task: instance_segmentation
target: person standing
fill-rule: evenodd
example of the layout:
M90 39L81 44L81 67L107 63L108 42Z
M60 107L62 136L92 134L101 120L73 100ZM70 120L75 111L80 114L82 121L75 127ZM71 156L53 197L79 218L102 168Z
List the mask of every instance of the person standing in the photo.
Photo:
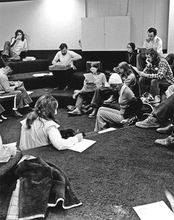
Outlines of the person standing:
M147 31L148 38L144 41L143 48L148 49L152 48L158 52L160 56L163 56L162 41L162 39L157 36L157 31L156 29L151 27ZM141 49L137 56L137 63L136 67L137 65L138 70L142 71L145 68L146 64L146 50L141 51Z
M69 68L65 70L53 71L53 74L56 82L55 82L58 87L61 85L63 85L65 91L67 90L72 79L72 76L74 72L75 66L74 68L73 61L78 61L76 60L82 59L82 56L78 54L73 51L69 50L67 45L66 43L62 43L59 47L60 51L56 53L56 54L53 60L52 59L52 64L55 65L60 65L69 66Z
M2 50L1 57L3 61L5 65L6 61L7 62L15 60L20 60L25 57L27 50L28 52L28 47L27 40L24 33L21 29L17 29L15 33L15 37L12 37L10 42L8 41L5 42L3 52Z

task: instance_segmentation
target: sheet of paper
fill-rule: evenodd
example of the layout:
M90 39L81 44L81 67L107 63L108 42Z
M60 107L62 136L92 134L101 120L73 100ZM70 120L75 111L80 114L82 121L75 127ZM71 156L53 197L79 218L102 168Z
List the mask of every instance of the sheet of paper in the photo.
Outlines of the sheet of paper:
M95 81L95 79L93 75L94 74L88 73L86 74L84 74L84 76L87 80L91 82Z
M112 127L110 128L109 128L99 131L98 134L100 134L112 131L113 131L117 129Z
M33 74L34 77L41 77L46 76L50 76L54 75L50 72L51 73L41 73Z
M163 201L159 201L159 202L152 203L144 205L133 207L136 212L140 218L142 220L174 220L174 214L169 208Z
M27 91L28 96L29 95L33 93L33 91Z
M91 146L95 143L96 143L96 141L85 139L83 139L83 140L75 145L71 148L68 149L71 150L76 151L81 153L82 152Z

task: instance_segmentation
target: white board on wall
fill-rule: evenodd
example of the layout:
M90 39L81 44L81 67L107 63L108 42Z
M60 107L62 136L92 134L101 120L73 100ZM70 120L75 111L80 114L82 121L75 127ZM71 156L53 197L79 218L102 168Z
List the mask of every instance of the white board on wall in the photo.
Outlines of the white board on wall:
M126 50L126 46L130 41L130 17L128 16L118 16L114 17L104 17L86 18L82 18L81 22L82 32L82 50L85 51L122 51Z

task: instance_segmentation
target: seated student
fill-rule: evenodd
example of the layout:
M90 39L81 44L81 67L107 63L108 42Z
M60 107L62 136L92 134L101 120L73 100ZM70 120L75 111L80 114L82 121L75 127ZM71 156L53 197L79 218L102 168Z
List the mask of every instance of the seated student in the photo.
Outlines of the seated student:
M25 107L30 110L31 109L29 105L32 101L25 88L22 82L18 81L9 81L8 76L8 75L12 73L14 64L12 63L7 63L7 64L4 69L4 67L0 68L0 95L4 97L14 96L14 105L12 113L13 115L18 117L22 117L22 115L23 114L19 113L18 109L22 109Z
M138 71L139 76L140 74L139 83L139 92L140 96L146 92L150 92L150 93L153 97L155 101L156 102L160 102L160 89L159 85L166 85L170 86L170 85L174 84L174 79L172 71L167 61L159 55L157 51L153 49L148 49L147 51L147 55L146 55L148 63L143 71Z
M106 82L106 77L104 73L100 72L98 65L98 63L91 63L91 66L90 70L94 78L94 81L88 81L88 79L85 79L84 81L84 85L82 89L80 90L75 90L75 94L72 96L75 98L77 97L76 101L75 108L74 110L68 112L69 115L80 115L82 114L81 110L84 99L84 95L92 93L93 94L96 88L104 87Z
M133 65L131 66L136 66L136 62L137 52L135 48L135 43L131 42L127 44L127 50L126 57L125 61L129 64Z
M162 45L162 39L157 36L157 30L154 28L149 28L147 31L148 38L144 41L143 48L148 49L152 48L158 52L160 56L163 56ZM139 71L141 71L145 68L146 64L146 50L141 50L143 51L139 50L141 51L137 54L137 65L136 65Z
M136 79L135 75L132 70L128 63L124 61L120 63L119 63L118 67L115 67L114 70L117 73L121 76L122 80L125 85L129 86L132 90L136 83ZM97 110L100 106L103 100L102 99L102 95L103 91L99 89L96 89L92 100L91 103L91 104L93 107L93 111L89 116L90 118L94 118L96 116L97 112ZM108 99L103 102L105 104L110 104L118 100L118 93L116 92L113 93L115 94L111 94L111 95Z
M55 82L58 89L61 86L63 86L65 92L67 90L72 79L72 76L74 72L74 68L73 61L78 61L76 60L82 59L82 56L78 54L73 51L69 50L67 44L63 43L59 46L60 51L56 53L56 54L52 62L53 65L66 65L64 66L70 65L70 68L66 70L58 71L53 71L53 76L54 74Z
M7 120L7 118L2 114L5 110L1 104L0 105L0 123L4 121L2 120Z
M34 111L28 114L27 118L22 121L21 122L22 126L21 129L21 133L19 147L22 151L23 150L39 147L44 146L51 144L57 149L60 150L64 150L69 148L81 141L82 141L83 137L82 133L77 134L73 137L69 137L68 139L63 139L58 129L61 126L56 122L55 117L57 113L58 105L57 101L53 96L49 95L42 95L37 101L34 108Z
M120 106L120 110L108 108L109 107L100 107L97 113L94 131L98 131L104 129L105 129L108 124L108 123L115 124L121 124L122 120L124 119L123 114L124 116L125 109L128 103L131 99L135 97L134 93L132 91L128 86L124 84L119 74L115 73L114 73L110 76L109 80L109 84L111 89L118 92L119 94L118 102Z
M17 29L15 33L15 37L12 37L11 42L7 41L5 43L3 52L1 53L2 55L2 57L1 57L4 62L5 63L14 60L20 60L25 57L26 53L28 50L27 40L24 33L21 29Z

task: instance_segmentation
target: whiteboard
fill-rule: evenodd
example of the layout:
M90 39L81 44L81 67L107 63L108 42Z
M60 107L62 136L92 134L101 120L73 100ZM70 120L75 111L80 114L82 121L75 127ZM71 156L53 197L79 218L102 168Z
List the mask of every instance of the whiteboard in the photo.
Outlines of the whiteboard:
M85 51L115 51L122 50L122 51L126 50L126 46L130 41L130 17L128 16L119 16L115 17L104 17L86 18L82 18L81 22L82 32L82 50Z

